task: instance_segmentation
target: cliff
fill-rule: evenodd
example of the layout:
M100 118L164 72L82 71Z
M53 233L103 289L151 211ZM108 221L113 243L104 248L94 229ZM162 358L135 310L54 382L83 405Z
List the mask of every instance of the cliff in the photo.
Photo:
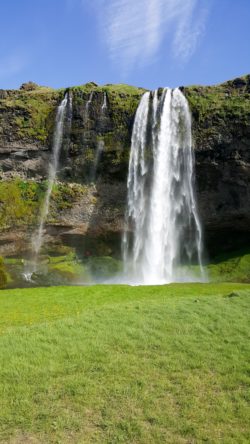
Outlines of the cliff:
M119 256L120 236L123 228L126 197L126 183L131 135L134 117L143 89L125 85L107 85L100 87L92 82L82 86L67 89L72 99L72 115L67 115L57 183L54 187L46 229L46 251L60 251L66 245L73 246L78 254L113 255ZM212 254L222 248L228 249L245 245L250 239L250 75L223 84L209 87L197 86L181 88L189 102L193 120L193 136L196 164L196 184L199 209L204 228L207 249ZM20 90L0 91L0 255L9 256L24 255L30 249L30 239L38 220L40 205L45 194L49 162L51 157L54 125L56 110L66 91L41 87L30 83L22 86Z

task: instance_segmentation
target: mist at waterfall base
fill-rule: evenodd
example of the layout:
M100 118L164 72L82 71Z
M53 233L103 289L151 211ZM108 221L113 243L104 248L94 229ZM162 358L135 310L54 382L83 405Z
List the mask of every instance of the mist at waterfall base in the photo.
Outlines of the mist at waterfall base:
M135 116L132 135L127 184L127 207L125 217L125 230L121 240L122 258L120 271L106 278L96 273L90 273L91 279L79 279L72 284L85 284L105 283L139 285L159 285L175 282L184 282L207 281L202 264L202 231L196 204L194 181L194 156L192 146L191 117L187 101L180 90L166 88L144 93L142 97ZM72 96L67 92L57 109L53 142L52 162L49 168L48 185L41 211L39 225L33 236L32 245L32 258L23 274L26 280L31 282L36 273L46 274L46 268L39 262L41 249L43 245L46 220L49 213L50 199L59 166L60 151L63 143L66 115L71 121L72 115ZM90 174L92 183L95 183L98 163L104 149L104 142L100 140L96 150L93 170ZM87 120L94 96L92 91L86 103L85 115ZM107 95L105 91L100 113L104 115L108 107Z

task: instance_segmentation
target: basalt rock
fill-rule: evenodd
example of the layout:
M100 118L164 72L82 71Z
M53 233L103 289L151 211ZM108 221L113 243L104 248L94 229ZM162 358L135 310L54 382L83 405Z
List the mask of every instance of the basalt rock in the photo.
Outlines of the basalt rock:
M70 92L72 99L72 116L67 116L57 184L53 190L45 240L47 245L73 244L79 252L91 248L98 250L100 244L107 254L119 254L120 235L123 229L126 198L126 185L131 135L135 113L144 89L124 85L108 85L101 87L92 82L82 86L58 90L41 87L29 82L19 90L0 91L0 225L1 229L0 255L21 255L29 248L31 235L37 223L40 207L45 189L52 149L53 133L56 110L66 91ZM250 75L218 85L209 87L201 86L181 87L189 102L193 121L193 135L196 165L196 184L199 209L204 227L207 248L212 253L219 249L237 247L250 242ZM107 104L104 108L104 94ZM6 198L6 188L10 192Z
M196 163L196 179L198 195L198 200L201 216L205 229L205 234L210 251L215 252L222 248L233 248L250 245L250 101L250 75L224 83L221 85L209 87L197 87L183 88L189 101L193 119L193 134Z

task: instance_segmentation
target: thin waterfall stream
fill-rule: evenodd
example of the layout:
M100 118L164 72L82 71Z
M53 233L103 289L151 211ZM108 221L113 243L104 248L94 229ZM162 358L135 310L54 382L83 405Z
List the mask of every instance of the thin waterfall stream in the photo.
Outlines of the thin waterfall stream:
M93 90L90 94L88 101L86 103L86 109L85 107L86 115L87 120L89 116L89 109L93 99L93 93L94 95Z
M41 208L39 225L37 231L34 235L32 241L32 250L33 256L32 265L32 269L25 272L24 276L26 280L30 280L33 273L37 271L37 266L38 258L43 242L44 230L46 219L48 215L50 203L50 200L54 182L55 182L58 166L60 153L63 140L64 126L64 122L65 120L67 107L69 107L69 118L72 118L72 96L67 92L64 98L58 107L56 115L55 126L53 141L52 160L49 166L48 179L48 184L47 189L43 203Z
M133 129L127 186L128 196L127 201L126 224L127 228L124 233L123 240L123 259L126 278L129 282L137 284L161 284L181 281L204 280L202 261L202 232L197 207L194 188L194 156L192 147L191 116L187 100L179 89L172 89L165 88L161 93L158 89L154 93L146 92L143 96L136 113ZM190 270L195 268L195 273Z
M107 94L105 91L103 97L103 102L102 106L101 110L102 108L102 112L107 109Z
M96 181L96 177L98 165L101 158L102 154L104 150L105 145L104 140L100 139L99 139L96 147L94 159L93 166L91 174L91 181L94 182ZM106 111L108 107L107 100L107 94L105 91L103 97L103 102L101 108L100 116L101 118L105 117L105 111Z

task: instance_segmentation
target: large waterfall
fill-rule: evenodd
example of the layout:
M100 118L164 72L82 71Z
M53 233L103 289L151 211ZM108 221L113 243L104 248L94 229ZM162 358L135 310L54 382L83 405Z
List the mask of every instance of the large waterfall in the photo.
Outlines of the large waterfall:
M41 207L40 220L38 230L35 234L32 242L34 257L33 271L35 271L37 267L37 259L42 246L43 241L43 237L44 227L49 210L50 200L54 182L56 178L61 147L62 146L64 129L64 124L67 106L69 107L69 119L71 119L72 111L72 98L67 92L64 98L58 107L56 115L56 119L53 140L53 154L52 160L49 166L48 181L48 185L42 208Z
M192 146L191 125L191 117L187 101L179 89L165 89L145 93L142 98L136 114L133 130L127 186L128 190L128 196L126 222L127 228L123 238L123 251L125 272L130 282L141 284L158 284L181 281L202 279L203 274L202 261L202 236L194 190L194 162ZM190 272L190 264L192 269L196 271L196 277Z

